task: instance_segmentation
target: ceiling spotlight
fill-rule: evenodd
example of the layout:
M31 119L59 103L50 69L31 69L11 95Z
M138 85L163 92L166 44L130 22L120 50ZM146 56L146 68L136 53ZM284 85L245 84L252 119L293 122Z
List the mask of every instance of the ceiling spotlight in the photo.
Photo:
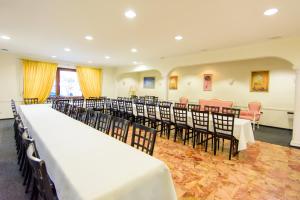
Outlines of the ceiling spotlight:
M54 55L50 57L55 58L57 57Z
M267 10L264 12L264 15L269 16L276 14L278 11L278 9L276 8L272 8Z
M1 38L2 39L6 40L10 40L11 38L10 37L6 35L2 35Z
M132 19L136 17L136 14L133 10L129 10L124 13L124 14L128 19Z
M105 59L110 59L110 56L105 56Z
M175 40L179 41L183 39L184 38L180 35L176 35L178 36L175 36Z
M134 48L133 49L132 47L131 52L136 53L138 50Z
M93 37L89 35L85 36L86 41L87 40L91 40L89 41L93 40Z
M64 51L69 52L72 50L69 48L64 48Z

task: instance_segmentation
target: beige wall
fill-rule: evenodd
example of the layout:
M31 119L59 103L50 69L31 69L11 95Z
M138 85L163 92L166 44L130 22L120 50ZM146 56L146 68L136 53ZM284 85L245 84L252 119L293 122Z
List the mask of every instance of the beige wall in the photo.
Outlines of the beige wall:
M292 121L287 114L287 111L294 111L295 79L295 73L290 64L282 59L272 58L265 58L263 59L257 59L206 65L181 67L172 71L169 75L178 75L178 90L169 90L168 96L169 100L176 101L182 96L187 96L190 102L197 103L199 99L208 99L215 98L233 101L235 106L244 107L251 101L258 101L262 102L264 114L262 118L262 124L272 126L286 128L292 128ZM136 85L137 89L137 95L155 95L163 99L165 87L162 80L160 73L154 70L135 73L130 73L120 76L118 80L119 85L117 94L120 96L128 96L129 85ZM250 83L251 71L258 70L270 70L270 79L269 92L265 93L250 92ZM208 92L203 91L203 74L213 74L213 90ZM156 85L155 89L143 89L143 77L152 76L156 77Z
M0 119L4 118L8 118L12 117L10 106L10 100L14 98L17 102L22 100L22 90L23 86L22 79L22 70L20 60L15 56L10 54L4 53L0 53Z

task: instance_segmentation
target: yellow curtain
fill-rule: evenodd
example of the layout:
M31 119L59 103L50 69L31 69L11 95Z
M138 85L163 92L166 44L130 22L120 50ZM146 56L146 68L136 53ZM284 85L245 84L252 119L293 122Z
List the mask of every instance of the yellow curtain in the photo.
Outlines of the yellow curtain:
M40 103L41 103L45 102L47 98L48 98L55 79L57 67L57 64L51 63L42 62L26 60L23 60L23 64L24 86L24 98L38 98L39 102Z
M100 97L102 92L102 70L98 68L87 67L83 66L77 66L77 69L76 69L79 82L82 93L85 98L94 97Z

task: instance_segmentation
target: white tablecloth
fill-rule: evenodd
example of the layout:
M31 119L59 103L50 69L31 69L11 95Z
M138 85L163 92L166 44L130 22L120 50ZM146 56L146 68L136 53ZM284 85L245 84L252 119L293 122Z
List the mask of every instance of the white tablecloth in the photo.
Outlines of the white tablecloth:
M60 200L74 200L81 199L86 200L95 199L111 200L115 199L130 200L136 199L138 200L147 199L160 200L177 199L176 194L169 170L163 162L136 149L67 116L54 110L46 105L23 105L19 107L19 112L25 125L28 127L29 132L36 142L38 151L42 159L45 160L48 173L56 187L58 196Z
M239 140L238 148L238 152L239 151L247 149L247 145L248 143L250 144L255 142L254 137L254 135L250 120L235 118L235 121L233 134L235 138ZM192 127L193 127L192 119L192 115L191 112L188 112L187 121L188 119L188 125ZM213 132L214 130L213 125L213 121L211 116L210 115L209 130ZM159 110L158 106L157 108L156 106L156 114L157 119L160 119ZM174 123L173 109L171 111L171 119ZM136 107L137 106L133 105L133 109L135 116L136 114ZM145 114L147 117L147 110L145 105Z

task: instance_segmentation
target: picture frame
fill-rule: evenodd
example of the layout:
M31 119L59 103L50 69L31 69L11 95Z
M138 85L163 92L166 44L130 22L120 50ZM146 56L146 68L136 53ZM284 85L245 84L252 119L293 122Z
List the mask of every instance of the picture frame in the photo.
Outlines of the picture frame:
M148 89L154 89L155 87L155 77L144 77L143 88Z
M253 92L268 92L269 90L269 71L252 71L251 74L250 91Z
M178 88L178 76L170 76L169 81L169 89L173 90L177 90Z

